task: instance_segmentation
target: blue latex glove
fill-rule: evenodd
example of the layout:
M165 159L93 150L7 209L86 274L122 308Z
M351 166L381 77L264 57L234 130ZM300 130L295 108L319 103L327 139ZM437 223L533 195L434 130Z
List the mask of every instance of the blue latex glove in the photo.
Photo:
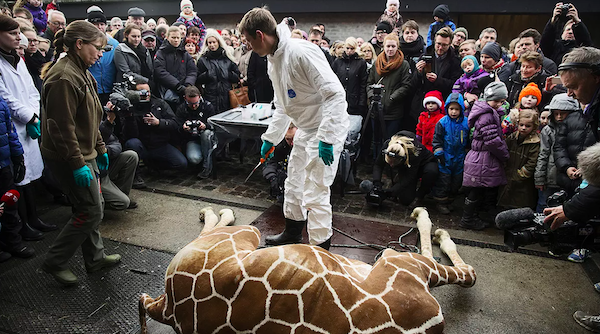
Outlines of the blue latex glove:
M109 164L109 158L107 153L103 153L105 154L99 155L96 158L96 160L98 167L101 171L105 171L108 170Z
M90 186L90 182L91 180L92 182L93 178L91 171L87 165L85 165L73 171L74 178L77 185L81 187L88 187Z
M332 144L330 144L320 141L319 144L319 156L327 166L331 165L334 161L333 150Z
M263 157L268 160L272 158L274 154L272 153L267 157L266 155L269 150L273 147L273 143L272 143L268 141L263 141L261 148L261 157Z
M27 133L32 139L36 139L40 137L41 135L41 129L40 127L41 121L36 122L38 123L27 123L26 125L26 129Z

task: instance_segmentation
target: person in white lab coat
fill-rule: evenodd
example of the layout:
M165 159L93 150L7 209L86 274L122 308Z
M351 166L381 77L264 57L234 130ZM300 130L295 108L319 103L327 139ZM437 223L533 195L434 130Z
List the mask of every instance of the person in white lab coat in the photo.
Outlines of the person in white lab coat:
M45 224L38 217L35 202L35 196L32 182L41 178L44 167L38 142L41 133L40 126L40 96L23 59L18 56L15 51L21 38L17 27L15 36L15 30L5 30L13 27L15 20L2 19L0 23L0 96L7 102L20 141L23 147L26 170L25 178L20 182L16 183L17 189L21 194L19 202L19 214L23 224L21 234L25 240L39 240L42 236L40 232L36 230L49 231L57 229L56 225Z
M271 124L262 136L263 143L260 154L265 157L269 149L282 140L291 121L298 127L288 165L288 177L285 184L284 204L283 209L286 220L285 230L279 235L267 237L267 244L277 245L300 242L302 230L307 219L310 243L327 249L330 247L332 232L332 212L330 202L330 187L334 180L340 156L347 134L349 125L345 92L343 87L334 73L319 47L301 39L292 39L286 18L278 27L273 15L266 8L255 8L244 15L239 28L256 53L261 56L268 55L268 73L274 87L276 108Z

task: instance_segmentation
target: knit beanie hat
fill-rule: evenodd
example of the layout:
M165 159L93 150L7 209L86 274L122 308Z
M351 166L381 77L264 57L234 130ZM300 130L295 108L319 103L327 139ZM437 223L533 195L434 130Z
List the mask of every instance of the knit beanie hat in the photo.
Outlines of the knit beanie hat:
M497 62L501 59L502 53L501 47L498 43L494 42L495 43L487 43L481 52L481 54L485 54L492 58L493 60Z
M484 101L495 101L504 100L508 98L508 91L506 85L502 82L494 81L485 87L484 94Z
M449 15L450 11L448 5L444 4L441 4L436 7L435 8L433 12L433 16L437 16L437 17L446 21L449 19Z
M459 27L454 30L455 35L458 32L463 32L465 35L465 40L468 39L468 32L466 28L462 27Z
M400 5L400 1L398 0L387 0L386 7L386 8L391 4L396 4L397 7L401 6Z
M433 102L437 104L440 109L444 112L444 104L442 94L440 91L434 90L436 91L431 91L427 92L423 101L423 107L426 108L426 104L429 102Z
M536 106L540 104L542 97L541 91L540 90L537 85L537 84L532 82L522 89L519 95L518 100L520 102L522 98L526 96L532 95L536 97L537 101Z
M189 6L193 11L193 4L191 0L181 0L180 5L180 10L183 10L184 7Z
M473 62L474 66L473 70L467 73L470 74L478 70L479 70L479 64L477 60L474 56L470 55L466 55L461 61L461 65L462 67L462 63L466 61L464 60L470 60Z
M390 23L386 21L381 21L377 26L376 31L383 31L389 34L390 33L392 32L392 27Z
M86 12L88 14L92 12L96 12L95 11L99 12L103 12L103 11L100 7L96 5L93 5L89 7L88 8Z
M26 49L28 46L29 42L26 36L21 32L20 33L20 40L19 45L21 45L25 47Z
M146 23L148 25L152 25L150 24L156 25L156 21L152 18L151 18L147 20Z

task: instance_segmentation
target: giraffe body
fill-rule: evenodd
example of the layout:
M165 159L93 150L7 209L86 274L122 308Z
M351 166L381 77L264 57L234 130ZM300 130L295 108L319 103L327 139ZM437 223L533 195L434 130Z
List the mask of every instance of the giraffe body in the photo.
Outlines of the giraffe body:
M413 253L400 253L388 249L373 266L330 253L316 246L302 245L289 245L256 250L261 236L257 228L250 226L224 226L220 221L213 230L205 231L177 254L167 269L165 294L154 300L145 294L140 297L140 320L145 334L145 312L159 322L171 325L178 333L334 333L443 333L444 321L440 306L428 289L443 284L457 284L470 288L475 282L475 271L459 258L454 244L445 231L438 230L434 239L446 249L455 266L440 265L431 257ZM432 225L425 210L414 209L421 228L429 221L429 232ZM421 233L421 243L425 239L430 241L430 235Z

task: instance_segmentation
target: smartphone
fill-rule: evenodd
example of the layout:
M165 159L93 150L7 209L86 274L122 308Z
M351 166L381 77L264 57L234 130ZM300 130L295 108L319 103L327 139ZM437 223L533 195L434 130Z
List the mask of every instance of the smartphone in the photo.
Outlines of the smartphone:
M551 83L557 85L562 85L562 81L560 77L561 76L554 76L553 78L552 76Z

